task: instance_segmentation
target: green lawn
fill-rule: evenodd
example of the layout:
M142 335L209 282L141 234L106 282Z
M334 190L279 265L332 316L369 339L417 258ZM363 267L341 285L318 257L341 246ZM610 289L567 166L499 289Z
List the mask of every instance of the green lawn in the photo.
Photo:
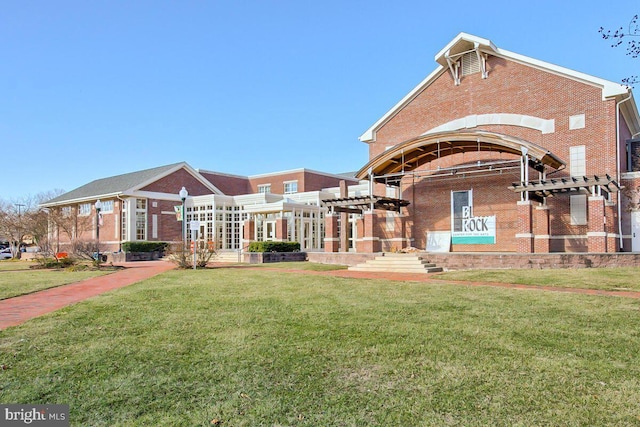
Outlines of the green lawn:
M45 289L80 281L89 278L111 273L113 270L104 270L69 271L63 270L35 270L13 271L0 271L0 299L4 299L26 294Z
M548 269L540 270L528 269L518 270L514 269L492 270L476 270L458 271L443 273L432 277L448 280L477 281L510 283L568 288L577 288L603 290L611 290L640 291L640 267L626 267L624 268L592 268L570 269Z
M33 261L13 260L0 260L0 272L4 271L17 270L28 270L32 266L37 264Z
M349 279L274 271L231 268L200 271L175 271L92 299L0 333L0 403L68 403L71 409L71 425L120 426L246 426L633 426L640 426L640 300L497 288Z

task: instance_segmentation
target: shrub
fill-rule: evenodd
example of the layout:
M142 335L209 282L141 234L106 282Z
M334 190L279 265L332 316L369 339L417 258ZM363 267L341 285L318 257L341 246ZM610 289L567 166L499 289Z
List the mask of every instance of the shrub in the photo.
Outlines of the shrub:
M295 252L300 250L300 243L296 242L287 242L265 241L258 241L254 242L251 242L248 248L248 252Z
M48 257L36 257L35 260L39 268L66 268L72 266L76 264L76 260L70 257L61 258L59 259Z
M181 244L169 246L169 260L175 263L179 268L186 269L193 268L193 253L190 249L184 250ZM206 268L208 263L216 253L214 247L208 242L198 241L198 244L196 256L196 268Z
M169 244L166 242L142 241L136 241L132 242L126 242L122 243L122 250L129 253L136 252L164 252Z

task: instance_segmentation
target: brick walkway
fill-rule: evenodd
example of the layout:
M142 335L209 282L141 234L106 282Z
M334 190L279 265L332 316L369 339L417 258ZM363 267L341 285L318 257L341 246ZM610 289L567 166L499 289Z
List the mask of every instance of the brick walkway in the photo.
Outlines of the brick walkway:
M67 285L52 288L26 295L0 301L0 330L23 323L31 319L112 290L127 286L175 268L175 264L165 261L154 261L146 262L141 262L117 264L128 268L114 273L85 280Z

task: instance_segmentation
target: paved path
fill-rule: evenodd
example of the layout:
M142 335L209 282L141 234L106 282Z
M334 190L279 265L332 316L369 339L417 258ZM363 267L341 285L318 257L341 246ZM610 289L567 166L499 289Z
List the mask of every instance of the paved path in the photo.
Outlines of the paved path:
M175 264L165 261L138 262L117 264L126 267L125 269L111 274L88 279L82 281L0 301L0 330L23 323L31 319L112 290L127 286L175 268Z

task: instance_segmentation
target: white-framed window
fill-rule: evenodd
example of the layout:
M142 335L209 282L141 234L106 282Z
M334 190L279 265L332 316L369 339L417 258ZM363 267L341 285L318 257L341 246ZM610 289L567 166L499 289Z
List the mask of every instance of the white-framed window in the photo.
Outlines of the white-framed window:
M71 216L72 212L72 208L69 206L65 206L61 208L61 214L64 216L62 217L67 217Z
M112 200L108 200L106 201L101 201L102 206L101 209L101 213L112 213L114 209L114 201Z
M135 214L136 222L136 240L146 240L147 238L147 203L146 199L136 199L136 210Z
M586 176L586 165L585 146L581 145L577 146L570 147L570 172L571 176L575 177L579 177Z
M570 209L571 225L587 225L587 195L571 195L570 198Z
M473 216L473 190L467 190L463 191L451 191L451 211L452 231L459 232L463 230L462 225L464 216Z
M271 192L271 184L260 184L262 185L258 185L258 193L266 194L270 194Z
M298 182L297 180L295 181L290 181L284 182L284 194L290 194L297 193L298 191Z
M80 204L78 208L78 215L81 216L87 216L91 214L91 208L92 204L90 203L82 203L84 204Z

